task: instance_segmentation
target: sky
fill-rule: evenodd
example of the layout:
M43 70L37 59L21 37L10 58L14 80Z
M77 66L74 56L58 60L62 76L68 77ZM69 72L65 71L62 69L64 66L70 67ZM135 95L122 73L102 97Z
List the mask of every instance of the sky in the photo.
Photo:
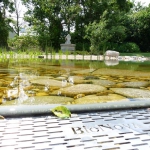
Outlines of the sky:
M144 6L148 6L148 4L150 4L150 0L135 0L137 2L140 1L141 3L144 4ZM144 3L145 3L145 4Z

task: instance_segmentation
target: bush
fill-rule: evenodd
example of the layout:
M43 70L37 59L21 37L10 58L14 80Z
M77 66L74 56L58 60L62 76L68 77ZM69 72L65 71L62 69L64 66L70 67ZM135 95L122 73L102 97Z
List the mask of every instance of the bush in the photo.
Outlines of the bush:
M106 47L105 51L108 50L108 49L117 51L123 53L136 53L140 52L140 49L138 45L134 43L129 42L127 43L123 43L121 44L108 42L104 45L106 45ZM100 49L103 49L103 46L101 46Z
M89 50L90 46L90 43L85 43L77 42L76 45L76 50L83 50L90 51L90 48Z
M89 52L87 51L77 51L77 49L74 53L74 54L79 55L89 55Z
M35 36L31 36L28 35L24 36L17 36L14 38L9 40L8 43L9 47L12 49L18 50L22 50L29 49L38 48L39 43L38 42L36 37Z
M129 42L127 43L122 44L118 47L118 51L122 53L127 53L140 52L140 49L138 45L134 43Z

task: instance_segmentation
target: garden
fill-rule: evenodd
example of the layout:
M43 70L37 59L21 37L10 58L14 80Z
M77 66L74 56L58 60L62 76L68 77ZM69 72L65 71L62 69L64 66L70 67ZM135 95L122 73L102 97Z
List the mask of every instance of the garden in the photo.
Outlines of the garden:
M0 3L0 102L0 148L5 149L60 150L93 149L108 150L127 149L125 150L138 149L150 149L150 71L150 14L150 6L144 6L140 3L128 0L93 0L41 0L14 0L10 1L6 0L1 0ZM66 41L65 37L69 34L71 37L71 43L75 44L75 50L62 50L60 45ZM19 17L24 6L26 8L23 17ZM115 52L119 55L107 55L108 50L111 52ZM10 32L15 34L10 38ZM24 23L20 19L24 19Z

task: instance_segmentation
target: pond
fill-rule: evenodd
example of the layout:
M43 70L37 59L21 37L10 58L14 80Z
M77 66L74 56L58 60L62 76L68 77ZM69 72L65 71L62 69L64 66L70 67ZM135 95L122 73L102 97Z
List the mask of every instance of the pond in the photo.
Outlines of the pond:
M15 59L9 60L5 59L0 61L0 102L1 106L21 106L61 104L68 105L66 106L74 105L99 104L110 103L110 105L117 102L129 102L129 106L132 101L139 101L141 102L150 100L150 61L126 61L110 60L104 61L70 60L58 60L40 59L36 60L24 59Z

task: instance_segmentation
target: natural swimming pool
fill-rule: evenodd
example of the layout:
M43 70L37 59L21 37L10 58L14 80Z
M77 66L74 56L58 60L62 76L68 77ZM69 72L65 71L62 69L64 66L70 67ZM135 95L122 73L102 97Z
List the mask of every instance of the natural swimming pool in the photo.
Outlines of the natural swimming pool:
M0 115L3 115L6 119L1 121L1 147L7 149L18 149L22 148L37 149L58 149L62 148L67 149L81 149L85 147L85 149L100 149L112 149L117 148L121 149L125 146L134 149L144 147L149 147L149 134L149 111L148 107L150 106L149 95L149 80L150 78L149 61L141 62L137 61L131 62L122 61L118 62L114 60L108 61L91 61L47 60L43 59L35 60L18 60L0 60L0 87L1 103ZM60 105L65 104L71 110L72 114L70 118L65 119L61 119L50 114L50 108L54 107L54 103L58 103L55 105ZM133 108L135 104L134 102L138 102L138 108L145 105L146 109L130 109L129 106ZM119 106L122 110L111 110L113 105L115 109ZM82 102L82 104L76 103L78 102Z
M40 59L36 60L22 59L6 60L1 60L0 65L0 102L1 106L11 106L34 105L63 104L65 105L90 104L110 103L115 102L120 102L143 101L150 100L150 61L119 61L115 60L99 61L73 60L58 60Z

